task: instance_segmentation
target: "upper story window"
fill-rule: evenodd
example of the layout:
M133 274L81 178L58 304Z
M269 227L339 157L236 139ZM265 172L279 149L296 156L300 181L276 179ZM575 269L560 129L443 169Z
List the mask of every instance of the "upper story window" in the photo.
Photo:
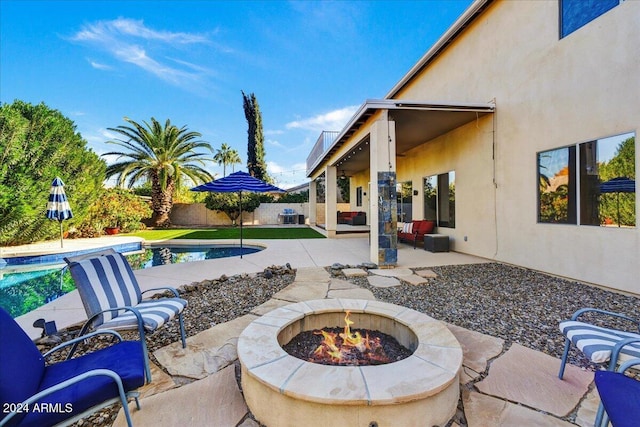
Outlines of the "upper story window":
M563 38L580 28L621 3L623 0L560 0L560 38Z
M630 227L636 226L635 160L635 133L628 133L538 153L538 221L542 223L559 223L603 226Z

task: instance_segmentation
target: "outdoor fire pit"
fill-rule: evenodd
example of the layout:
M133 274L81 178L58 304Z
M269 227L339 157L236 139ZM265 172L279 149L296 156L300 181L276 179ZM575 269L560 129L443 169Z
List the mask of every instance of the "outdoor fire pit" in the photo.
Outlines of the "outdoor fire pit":
M290 304L272 311L251 323L239 336L238 353L242 371L242 387L246 402L257 420L269 427L298 426L421 426L444 425L455 413L459 395L458 375L462 365L462 350L456 339L442 323L428 316L408 308L376 301L340 299L323 299ZM350 314L342 335L355 336L348 326L365 330L359 334L378 332L391 336L412 354L401 360L365 366L360 365L326 364L326 357L316 364L291 355L282 348L301 333L344 325L347 310Z

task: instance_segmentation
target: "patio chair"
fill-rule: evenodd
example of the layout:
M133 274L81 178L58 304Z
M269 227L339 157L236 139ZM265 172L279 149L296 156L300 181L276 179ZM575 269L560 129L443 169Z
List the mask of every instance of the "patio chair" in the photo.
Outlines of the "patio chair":
M148 369L141 341L123 341L117 332L108 330L96 331L61 344L43 355L17 322L4 309L0 310L0 401L2 409L0 413L0 426L37 426L68 425L106 406L120 402L123 408L128 425L132 426L127 400L132 397L140 410L136 389L145 384L145 373ZM108 347L57 363L46 364L46 358L62 349L101 334L108 334L119 341Z
M599 371L595 373L595 383L601 399L601 403L597 413L595 427L602 427L607 426L609 419L614 427L637 427L640 419L640 381L625 375L624 372L634 366L640 367L640 359L632 359L622 364L617 372L605 371Z
M137 328L143 339L146 331L153 332L177 316L181 335L182 347L187 347L182 313L187 304L186 300L179 298L177 290L171 287L155 288L142 292L128 262L124 256L113 249L65 258L83 303L88 319L81 331L82 335L88 328L121 330ZM175 297L165 298L142 300L143 293L168 289Z
M566 338L565 346L558 377L562 380L571 344L575 345L592 363L604 363L609 361L608 371L614 371L617 363L634 358L640 358L640 320L631 318L623 314L611 312L593 308L584 308L575 312L570 319L559 323L559 329ZM630 332L606 328L577 320L582 314L591 312L623 319L632 323L638 327L638 332Z

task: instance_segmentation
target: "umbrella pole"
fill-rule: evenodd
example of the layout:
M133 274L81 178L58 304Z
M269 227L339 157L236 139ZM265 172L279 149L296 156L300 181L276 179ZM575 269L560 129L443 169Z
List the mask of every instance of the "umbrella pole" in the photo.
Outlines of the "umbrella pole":
M63 248L63 228L62 221L59 221L60 227L60 236L61 248Z
M242 190L240 190L239 195L239 206L240 212L239 216L240 222L240 246L241 254L240 256L242 260L243 256L243 235L242 214Z

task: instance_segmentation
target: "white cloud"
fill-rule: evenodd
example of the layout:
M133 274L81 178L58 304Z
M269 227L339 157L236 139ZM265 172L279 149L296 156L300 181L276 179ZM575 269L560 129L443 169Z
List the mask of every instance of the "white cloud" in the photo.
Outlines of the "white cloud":
M279 148L285 148L285 146L283 144L276 140L270 139L266 139L265 141L268 145L273 146Z
M334 131L341 130L355 113L360 106L348 106L343 108L335 110L322 114L317 115L313 117L290 122L286 124L286 129L297 129L310 130L318 132L325 131Z
M147 27L142 20L135 20L124 18L108 21L100 21L83 26L81 30L68 39L72 41L87 44L106 52L114 58L120 61L132 64L174 85L188 88L212 73L209 69L179 58L162 56L168 50L180 50L181 46L195 44L210 44L209 39L205 35L180 32L159 31ZM91 66L98 69L109 69L109 66L90 60Z
M99 63L99 62L88 59L87 60L92 67L96 69L103 70L110 70L114 68L110 66L105 64Z

